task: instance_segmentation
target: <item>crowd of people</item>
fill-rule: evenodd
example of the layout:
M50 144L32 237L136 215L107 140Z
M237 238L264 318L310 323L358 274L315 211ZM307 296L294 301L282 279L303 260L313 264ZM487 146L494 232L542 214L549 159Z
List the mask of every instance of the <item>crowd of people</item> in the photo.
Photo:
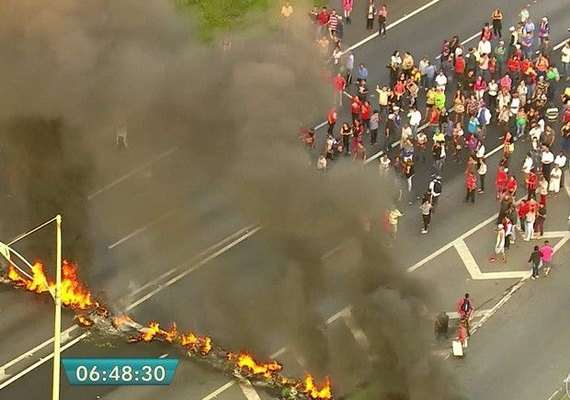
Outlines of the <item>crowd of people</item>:
M551 25L546 16L535 23L526 7L517 15L517 24L503 30L503 12L499 9L493 10L488 21L483 23L477 46L465 47L458 36L443 41L437 61L433 62L426 56L417 58L409 52L393 51L387 66L389 72L387 81L370 86L366 64L360 62L355 69L355 55L343 49L344 21L339 14L324 7L310 12L316 26L317 44L329 64L334 93L334 105L327 115L327 137L316 166L321 172L331 167L332 160L345 155L365 165L367 159L366 140L377 156L380 175L394 175L402 183L398 201L406 191L410 205L420 192L421 233L426 235L442 192L442 171L447 163L463 164L465 174L465 203L475 204L477 196L489 190L486 180L488 169L486 162L488 127L499 133L501 158L494 176L494 195L499 205L494 254L489 260L507 262L506 253L519 236L524 241L543 238L549 199L556 197L564 184L564 171L568 169L567 155L570 150L570 87L564 83L570 81L570 41L566 41L559 55L555 55L550 40ZM543 244L534 246L528 260L532 268L532 279L539 278L539 267L543 266L544 276L548 276L554 251L546 239ZM366 16L366 29L372 30L377 19L378 37L385 37L388 11L385 5L377 6L369 0ZM457 305L461 320L458 326L458 338L465 346L474 309L468 294ZM395 203L384 217L385 227L395 240L399 219L404 216ZM432 175L426 189L413 192L416 166ZM523 148L526 153L522 166L512 161L515 145ZM351 24L352 0L343 0L343 12L346 23ZM348 98L349 121L338 121L344 98ZM308 130L302 135L309 147L315 149L315 130ZM436 320L436 334L447 325L445 314ZM376 95L376 102L371 100L370 91Z
M331 161L343 154L363 163L367 158L366 141L380 152L378 168L381 174L393 173L401 179L410 204L415 200L414 179L417 167L428 171L427 160L431 158L432 177L424 194L419 196L422 221L421 233L427 233L442 187L442 170L447 162L463 163L465 168L465 203L474 204L478 194L485 194L488 170L485 158L487 131L490 125L499 127L502 157L495 175L495 195L500 204L500 219L497 226L497 236L514 240L514 226L519 222L526 241L543 232L547 196L556 196L564 183L564 171L568 165L567 154L570 149L570 87L562 95L562 107L558 107L560 100L557 94L562 82L570 80L570 41L563 46L560 60L554 58L550 41L550 24L546 16L535 25L526 7L520 11L518 23L504 32L502 11L494 9L488 22L483 24L477 45L465 48L458 36L443 41L438 61L432 63L426 55L417 61L410 52L394 51L388 63L389 77L386 82L375 85L376 104L370 99L368 68L361 62L355 69L355 58L352 51L342 51L342 18L335 10L329 11L324 6L320 11L315 8L310 13L316 27L318 44L329 63L335 93L334 104L327 117L327 137L316 167L323 171L331 166ZM375 6L372 0L368 3L367 29L373 29L376 18L380 36L386 35L387 9L385 5ZM516 143L521 143L528 152L523 166L510 165ZM401 211L391 209L386 216L386 227L395 235ZM347 97L351 119L337 124L343 97ZM347 0L342 3L344 16L349 24L353 1ZM528 195L526 200L517 200L519 184ZM310 131L307 142L312 148L315 144L314 131ZM496 250L509 248L509 243L497 241ZM561 120L560 141L556 140L557 122Z

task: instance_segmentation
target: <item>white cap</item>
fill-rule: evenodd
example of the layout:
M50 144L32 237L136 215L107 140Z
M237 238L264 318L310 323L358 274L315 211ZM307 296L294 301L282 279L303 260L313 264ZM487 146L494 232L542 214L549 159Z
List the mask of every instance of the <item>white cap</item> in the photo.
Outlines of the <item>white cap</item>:
M513 26L512 25L509 29L509 31L513 32L514 30L515 32L515 27Z
M499 229L503 229L504 227L504 225L503 224L499 224L498 227Z

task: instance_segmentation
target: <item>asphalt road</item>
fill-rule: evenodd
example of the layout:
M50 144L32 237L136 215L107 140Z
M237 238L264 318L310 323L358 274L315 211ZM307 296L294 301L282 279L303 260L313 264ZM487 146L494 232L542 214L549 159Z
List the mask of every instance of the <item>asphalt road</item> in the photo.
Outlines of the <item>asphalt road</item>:
M190 260L202 251L251 223L238 215L220 189L198 182L176 191L176 196L168 196L170 172L184 166L183 153L171 150L176 143L165 141L153 153L135 148L113 158L116 167L95 178L95 186L109 189L94 194L88 204L98 244L95 248L92 267L84 272L86 282L97 282L95 289L113 301L176 266L182 270L195 264ZM207 333L228 348L254 348L261 357L270 355L285 344L279 333L271 330L271 318L260 322L258 316L274 313L269 304L259 308L251 303L273 295L285 270L284 262L278 251L267 246L268 238L260 231L133 309L132 314L140 321L158 320L165 325L176 319L180 327ZM541 323L532 307L551 309L564 302L563 278L527 285L476 334L470 345L470 355L458 368L465 380L466 392L474 398L536 398L555 389L566 374L561 357L546 376L540 372L550 364L548 354L555 354L562 344L564 324L555 330L550 328L559 320L553 311L551 323ZM385 64L393 49L410 50L417 58L420 54L437 55L442 38L458 34L462 40L475 34L495 4L501 6L507 20L513 20L523 2L491 1L469 2L443 0L391 30L386 39L376 39L355 50L356 62L365 62L369 69L371 83L387 79ZM490 191L478 197L475 207L468 208L461 203L464 185L461 167L449 164L445 168L441 213L435 215L429 236L420 235L417 205L401 208L406 214L400 225L400 242L395 251L395 262L403 269L415 265L494 214L498 208ZM455 300L468 289L480 309L491 309L518 279L473 279L456 250L452 246L414 271L415 276L427 283L433 293L427 305L433 311L453 311ZM4 364L51 337L51 305L48 299L3 288L0 295L2 321L0 363ZM175 399L205 399L228 380L224 376L189 362L182 362L171 387L161 388L97 388L71 387L62 380L62 399L90 399L99 396L106 399L147 399L165 396ZM67 350L63 356L158 356L169 352L169 348L160 344L127 345L121 342L108 343L104 340L86 340ZM0 390L0 399L30 399L29 387L34 387L34 398L49 398L52 366L47 362ZM532 16L549 15L555 44L565 38L565 3L561 0L551 0L532 4ZM485 224L464 240L483 272L493 272L499 266L486 264L486 254L492 247L491 224ZM319 313L326 319L348 304L335 289L334 280L330 278L318 304ZM567 230L568 198L563 195L549 212L547 231ZM278 358L290 375L299 376L305 371L294 354L286 353ZM420 6L420 2L399 2L390 7L392 21ZM365 35L364 21L353 18L355 23L347 28L347 43L356 42ZM38 351L5 372L13 376L47 353ZM330 334L351 339L352 334L341 318L330 324ZM519 253L504 268L515 271L523 269L527 250L523 244ZM546 337L541 357L526 351L535 337ZM216 398L229 399L244 398L242 390L234 384ZM541 375L535 384L536 396L522 397L524 382ZM155 157L159 161L122 180L122 176ZM486 391L499 381L504 396L495 396ZM424 187L429 172L421 171L416 180L416 187ZM486 147L490 151L499 142L493 130ZM507 341L513 332L536 332L518 337L514 344ZM525 149L518 145L513 164L520 163ZM350 251L341 249L330 260L342 260ZM497 154L489 160L489 170L494 171L499 158ZM242 304L228 304L228 300L242 294ZM510 357L496 358L496 353L514 350ZM361 351L354 340L346 340L354 351ZM569 253L567 244L558 256L559 260ZM534 318L516 313L524 307ZM530 289L539 302L528 299ZM71 326L71 319L66 315L66 326ZM332 269L341 262L330 261ZM461 367L467 367L470 374L464 374Z

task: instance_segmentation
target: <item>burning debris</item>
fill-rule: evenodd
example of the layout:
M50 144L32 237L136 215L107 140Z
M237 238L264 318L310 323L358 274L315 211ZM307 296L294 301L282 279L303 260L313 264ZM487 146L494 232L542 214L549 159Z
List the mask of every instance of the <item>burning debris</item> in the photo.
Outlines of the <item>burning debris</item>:
M151 322L146 326L141 325L126 315L114 315L100 302L92 298L92 294L78 279L76 266L64 260L62 268L62 281L61 294L62 304L76 312L74 319L79 326L96 331L104 335L115 335L126 339L129 343L150 342L156 340L168 343L182 350L188 357L202 361L219 370L240 380L246 380L255 386L263 387L280 398L292 400L332 400L331 383L328 376L320 389L316 384L313 376L309 374L302 380L290 379L281 375L282 365L272 360L262 364L247 352L234 353L226 351L213 343L209 336L201 336L193 332L180 332L174 322L169 329L161 329L159 322ZM31 278L21 274L10 264L2 280L16 287L40 294L54 291L55 283L46 276L43 263L37 262L33 265Z

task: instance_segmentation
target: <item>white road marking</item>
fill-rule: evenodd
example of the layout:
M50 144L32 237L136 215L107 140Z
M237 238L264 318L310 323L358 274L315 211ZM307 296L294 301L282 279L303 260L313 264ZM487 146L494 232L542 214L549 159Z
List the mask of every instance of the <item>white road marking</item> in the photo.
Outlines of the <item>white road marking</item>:
M527 282L529 281L530 275L529 273L528 277L522 279L507 292L492 309L487 312L483 317L483 318L472 325L471 334L473 334L487 321L509 300L510 300L515 293ZM569 233L553 247L554 253L558 252L563 245L570 240L570 233Z
M158 284L163 277L167 277L178 271L178 274L126 307L125 311L131 310L181 279L190 273L198 269L204 265L245 240L259 231L262 227L253 225L239 230L240 234L236 236L236 234L232 235L233 240L228 243L228 237L212 246L208 250L203 252L198 256L193 257L183 262L158 278L146 284L147 288ZM28 351L0 367L0 377L10 368L22 361L32 356L38 351L54 342L52 337L29 351ZM53 357L53 352L0 384L0 390L9 385L18 379L42 365ZM62 352L88 336L90 336L88 331L62 346ZM64 331L63 335L69 340L71 333L79 328L76 324ZM184 268L188 263L192 265L188 268ZM141 293L140 288L133 293ZM215 251L213 251L221 245L222 247ZM212 251L213 253L207 254Z
M126 180L148 168L153 164L160 160L169 156L179 150L177 147L174 147L160 154L149 161L132 170L131 171L115 180L88 196L87 200L91 200L112 188Z
M561 48L569 41L570 41L570 39L567 39L563 41L555 46L554 46L553 50L556 51Z
M260 396L248 380L245 382L240 382L239 384L240 388L248 400L261 400Z
M473 280L485 280L508 279L526 278L531 275L530 271L513 271L495 272L483 273L481 270L464 240L460 240L455 243L454 246L463 262L464 265L470 274Z
M490 309L485 309L481 310L475 310L473 314L473 318L479 318L484 316L492 310ZM457 312L446 312L450 319L460 319L459 313Z
M234 385L236 382L235 380L231 380L226 383L200 400L211 400L217 397L217 396L225 391Z
M167 356L170 354L166 353L164 354L163 354L160 356L158 357L162 359L163 358L169 357Z
M386 30L388 31L418 14L422 12L436 4L442 0L433 0L424 5L386 26ZM351 46L345 50L345 53L350 50L357 48L379 36L379 32L377 31L362 40Z
M353 317L351 312L345 312L342 319L347 328L349 329L353 336L356 341L364 351L368 352L370 349L370 342L367 336L363 330L359 327Z
M112 244L108 246L108 249L112 249L118 246L127 241L157 224L170 217L176 214L179 210L173 210L163 214L142 227L137 229L131 233L125 236Z

